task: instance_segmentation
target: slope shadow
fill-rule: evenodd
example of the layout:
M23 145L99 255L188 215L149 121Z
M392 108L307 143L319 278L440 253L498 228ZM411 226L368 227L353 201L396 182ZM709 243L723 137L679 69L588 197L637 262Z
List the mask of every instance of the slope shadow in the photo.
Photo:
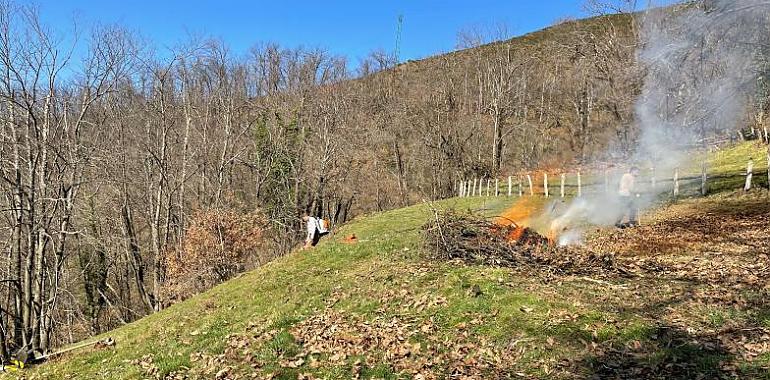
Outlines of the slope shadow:
M693 297L704 284L694 280L679 294L641 308L614 308L614 312L630 313L658 322L654 327L646 329L633 340L624 344L615 343L599 345L598 349L588 354L575 364L576 369L594 379L736 379L768 378L770 371L764 361L750 361L754 356L767 354L767 348L770 344L770 335L766 321L770 320L770 300L766 292L756 289L741 302L732 303L729 308L746 317L727 320L719 327L689 326L685 321L664 322L666 315ZM716 296L712 299L703 299L704 304L725 306L725 301ZM607 305L608 311L613 306Z
M719 340L711 337L693 335L681 329L671 326L659 326L648 334L644 343L631 344L618 348L608 348L594 355L584 358L582 362L578 363L578 367L587 370L591 378L600 379L661 379L678 380L735 378L735 373L724 363L730 363L732 354L723 346Z

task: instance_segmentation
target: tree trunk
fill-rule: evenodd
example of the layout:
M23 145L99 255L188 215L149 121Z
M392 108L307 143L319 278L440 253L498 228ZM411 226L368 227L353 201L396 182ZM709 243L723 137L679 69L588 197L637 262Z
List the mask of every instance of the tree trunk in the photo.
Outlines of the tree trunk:
M493 168L493 175L497 176L500 172L502 164L503 137L503 132L499 113L494 117L495 131L495 137L493 159L494 159Z
M393 151L395 158L397 166L397 171L399 191L400 198L402 205L407 203L406 195L407 187L406 189L405 171L402 153L398 143L395 139L393 142Z
M148 293L145 286L145 280L144 265L142 261L141 254L134 228L134 224L131 211L127 201L124 201L122 212L124 238L126 243L126 256L127 261L131 266L133 271L135 284L145 307L145 312L151 312L153 309L153 301L151 297Z
M10 360L10 356L6 344L7 340L6 335L6 328L5 319L2 317L0 317L0 362L4 362L6 363Z
M180 238L179 244L183 235L186 227L185 202L188 160L189 160L189 141L192 122L191 107L189 93L186 83L183 88L183 107L184 111L185 125L183 141L181 165L179 184L179 188L178 203L177 207L179 211L179 223L177 236Z

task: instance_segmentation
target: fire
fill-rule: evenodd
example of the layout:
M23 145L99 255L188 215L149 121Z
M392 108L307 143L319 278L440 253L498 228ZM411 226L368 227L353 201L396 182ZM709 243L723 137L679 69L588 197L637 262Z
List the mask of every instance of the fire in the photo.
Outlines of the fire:
M510 241L514 242L519 240L522 236L526 228L516 225L514 229L508 234L507 239Z
M533 236L540 236L537 232L531 229L532 224L539 224L539 218L541 204L531 197L525 197L519 199L508 209L494 220L495 224L505 228L506 234L506 239L510 242L519 242L530 243ZM546 236L542 236L547 240L549 245L554 245L558 239L561 231L558 229L550 228Z
M531 217L536 211L536 206L530 197L525 197L518 200L507 210L495 219L495 223L502 226L509 226L514 224L518 227L524 227L528 226Z
M525 197L526 198L521 198L502 214L495 219L495 223L504 227L514 227L507 236L507 240L514 242L519 240L525 232L525 228L529 225L530 219L536 210L536 206L531 198Z
M533 197L528 196L520 198L508 209L493 221L498 225L506 228L511 231L507 233L507 239L512 242L516 242L520 241L528 229L532 228L533 224L538 226L544 230L543 235L548 240L549 244L554 245L567 233L568 233L570 218L562 216L552 220L548 226L544 225L546 216L545 213L541 213L543 205ZM555 169L546 168L530 174L531 183L534 193L539 194L543 194L544 176L547 174L551 183L550 188L553 188L555 182L557 185L562 171ZM524 186L527 188L528 184L525 179Z

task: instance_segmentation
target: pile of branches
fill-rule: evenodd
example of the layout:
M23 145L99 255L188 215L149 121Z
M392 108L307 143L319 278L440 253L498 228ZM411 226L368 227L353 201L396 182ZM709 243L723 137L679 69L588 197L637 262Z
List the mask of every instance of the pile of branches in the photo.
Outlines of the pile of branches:
M558 247L550 243L547 238L528 228L520 228L514 224L506 226L495 223L485 218L469 213L449 211L437 211L432 219L424 225L425 243L435 259L444 261L459 260L473 264L489 265L528 269L560 275L577 274L630 274L626 270L619 266L612 254L598 254L574 247Z

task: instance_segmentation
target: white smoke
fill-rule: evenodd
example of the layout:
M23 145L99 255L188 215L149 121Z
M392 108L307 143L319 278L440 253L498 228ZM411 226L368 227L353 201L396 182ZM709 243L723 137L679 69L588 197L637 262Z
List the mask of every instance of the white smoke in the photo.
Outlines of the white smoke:
M641 94L635 105L635 119L640 131L635 160L653 162L662 171L668 172L681 165L692 147L701 139L730 133L745 119L747 102L755 95L757 80L763 64L763 51L767 45L769 0L718 0L686 5L674 10L670 8L649 11L643 18L637 62L646 72Z
M562 234L558 237L557 244L562 247L564 246L579 245L583 245L583 234L582 230L572 229Z
M638 129L636 148L632 155L632 163L644 168L654 167L659 176L671 177L674 170L687 164L693 149L705 138L727 135L734 132L746 118L747 108L757 91L757 85L765 69L765 59L770 51L768 40L770 33L770 0L714 0L680 5L675 8L653 9L641 16L640 43L637 53L637 62L645 73L641 94L635 104L635 119ZM623 215L624 210L618 206L619 198L615 191L573 201L553 222L552 229L571 236L565 239L568 243L582 241L574 237L578 232L576 225L610 225ZM643 209L650 206L657 197L656 191L671 189L652 189L648 187L637 204Z

